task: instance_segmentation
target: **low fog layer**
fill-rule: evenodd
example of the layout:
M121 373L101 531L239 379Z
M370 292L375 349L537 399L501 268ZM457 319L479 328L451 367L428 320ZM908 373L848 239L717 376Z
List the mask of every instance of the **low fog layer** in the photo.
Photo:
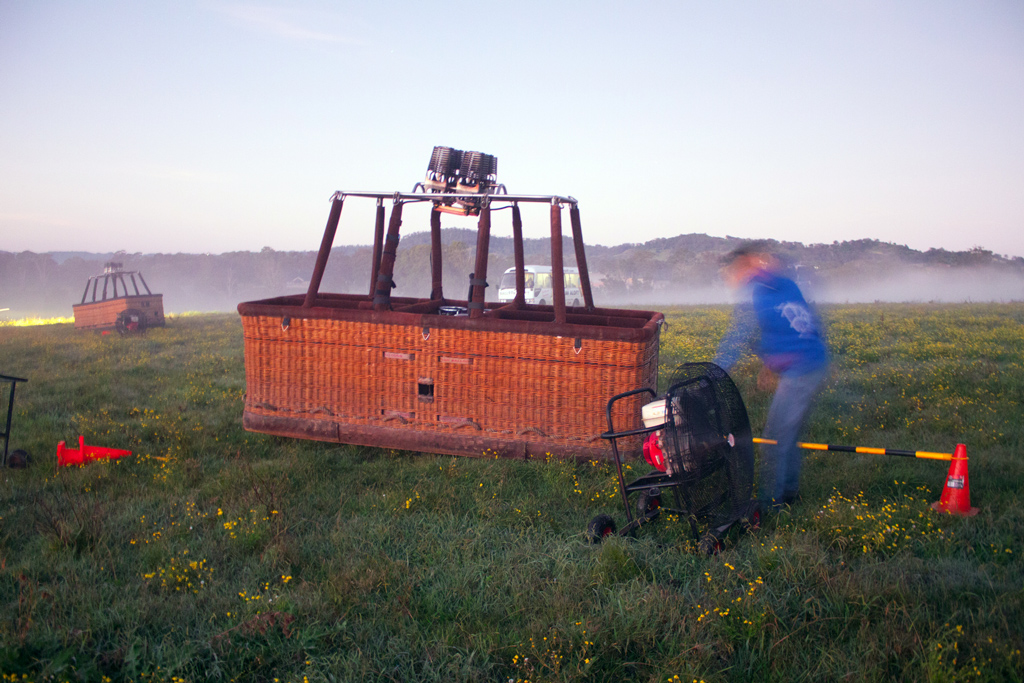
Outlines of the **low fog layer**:
M152 292L162 294L167 314L191 311L234 311L239 302L306 293L316 257L315 252L280 252L267 250L218 254L45 254L0 252L0 310L0 319L71 316L89 277L100 274L107 259L122 262L125 269L142 272ZM1024 302L1024 259L996 255L979 247L966 252L918 251L872 239L826 245L771 244L810 299L822 303L919 302ZM641 244L587 247L587 258L597 306L631 305L655 308L683 305L732 303L737 295L723 284L718 274L721 255L740 244L740 240L699 235L682 235ZM413 233L402 238L395 267L396 296L428 297L431 289L429 234ZM371 247L335 247L330 257L320 292L369 294ZM475 234L468 230L443 230L443 290L447 300L464 300L475 261ZM513 264L511 239L492 237L487 276L487 300L495 301L502 273ZM550 264L549 240L525 240L526 263L540 265ZM567 266L574 266L572 242L567 237L563 247Z
M833 282L813 290L814 295L822 302L849 303L881 301L886 302L999 302L1024 301L1024 275L989 268L977 268L935 270L891 275L885 278L869 279L851 282Z
M869 277L832 280L797 278L806 297L820 303L926 302L945 303L976 302L1003 302L1024 301L1024 274L982 267L952 269L948 268L921 270L884 276L874 275ZM719 282L710 285L675 282L667 283L655 290L603 295L599 288L594 291L599 304L661 306L735 303L738 295Z

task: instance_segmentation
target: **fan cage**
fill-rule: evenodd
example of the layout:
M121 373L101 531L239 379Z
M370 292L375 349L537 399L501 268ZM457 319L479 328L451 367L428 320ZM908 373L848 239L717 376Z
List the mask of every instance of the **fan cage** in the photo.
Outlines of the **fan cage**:
M683 485L688 510L694 515L718 523L734 519L743 513L750 501L753 488L753 442L748 416L739 391L724 369L712 363L688 363L677 369L666 395L667 411L661 439L666 457L670 459L675 476Z

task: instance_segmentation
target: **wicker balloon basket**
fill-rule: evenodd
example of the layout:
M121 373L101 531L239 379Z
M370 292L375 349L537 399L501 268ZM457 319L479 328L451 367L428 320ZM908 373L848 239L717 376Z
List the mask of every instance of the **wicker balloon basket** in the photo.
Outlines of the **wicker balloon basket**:
M165 325L162 295L152 293L141 272L124 270L121 262L109 262L104 265L104 273L88 278L81 302L73 305L75 327L79 329L116 329L121 332L140 332L152 327L161 327Z
M247 389L243 421L246 429L275 435L398 449L470 456L530 458L551 456L584 459L611 457L608 442L600 437L607 425L607 397L641 386L656 387L661 313L597 308L593 302L575 199L565 197L496 195L485 198L480 205L476 264L467 300L446 299L441 288L440 210L447 195L386 193L336 193L307 294L246 302L237 306L243 322ZM369 294L320 294L319 288L345 200L365 197L377 198L378 213ZM392 281L403 203L435 201L430 211L433 289L430 298L391 297ZM522 228L518 204L530 201L551 203L553 305L525 304ZM511 204L517 275L517 297L508 304L484 301L491 209L498 203ZM584 298L583 306L565 307L560 211L569 205L576 259ZM617 402L615 421L625 423L639 421L640 399ZM384 233L383 199L395 201L388 230ZM640 437L619 446L625 453L640 453Z

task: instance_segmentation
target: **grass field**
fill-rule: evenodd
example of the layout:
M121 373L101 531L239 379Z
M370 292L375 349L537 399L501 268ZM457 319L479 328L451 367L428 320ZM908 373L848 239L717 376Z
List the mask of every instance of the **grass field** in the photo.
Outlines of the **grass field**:
M600 511L624 519L610 464L456 458L288 440L244 432L239 425L245 388L240 322L234 314L168 318L168 326L133 339L76 331L69 324L0 328L0 373L29 377L17 390L11 447L27 449L35 458L29 470L0 470L0 681L785 681L1021 681L1024 649L1024 503L1024 304L999 305L856 305L825 308L835 365L805 438L812 441L950 452L958 442L968 446L972 503L982 509L972 519L938 514L928 506L941 494L948 464L907 458L821 453L807 455L800 504L771 517L758 533L732 535L719 556L698 555L685 525L660 519L633 539L612 538L597 547L584 543L585 524ZM669 310L662 345L662 375L681 361L710 359L729 318L727 307L697 307ZM75 442L81 433L89 444L133 449L133 458L56 470L56 442ZM769 398L755 391L756 363L750 360L735 372L758 434Z

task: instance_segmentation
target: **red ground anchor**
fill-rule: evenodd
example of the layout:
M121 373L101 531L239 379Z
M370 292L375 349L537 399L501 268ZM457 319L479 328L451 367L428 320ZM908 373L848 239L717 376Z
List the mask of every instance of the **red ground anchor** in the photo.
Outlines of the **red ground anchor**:
M965 444L958 444L954 452L946 482L940 501L932 504L933 509L963 516L972 516L977 514L979 509L970 507L969 479L968 474L968 461Z
M66 448L64 441L60 441L57 447L57 456L58 466L82 465L90 461L105 458L114 459L132 455L132 451L94 446L86 446L84 442L84 436L79 436L79 450Z

